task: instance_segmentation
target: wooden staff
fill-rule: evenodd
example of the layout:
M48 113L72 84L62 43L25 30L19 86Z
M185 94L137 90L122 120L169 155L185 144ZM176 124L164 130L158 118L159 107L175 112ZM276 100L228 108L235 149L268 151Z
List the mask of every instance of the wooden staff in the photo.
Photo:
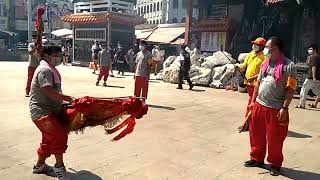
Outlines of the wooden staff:
M239 68L234 65L232 60L225 54L223 50L223 46L221 46L221 51L222 53L231 63L232 64L236 67L235 68L241 75L246 81L247 79L243 73L244 72L241 72ZM242 64L237 60L236 59L237 63Z

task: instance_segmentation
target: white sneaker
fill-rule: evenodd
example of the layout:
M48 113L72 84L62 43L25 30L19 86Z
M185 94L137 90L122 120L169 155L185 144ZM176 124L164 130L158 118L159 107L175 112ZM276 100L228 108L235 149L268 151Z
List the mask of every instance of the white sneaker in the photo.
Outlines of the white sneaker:
M69 174L68 176L66 169L64 168L66 167L62 167L56 168L58 167L53 167L53 170L59 180L70 180Z
M50 166L44 163L44 164L39 167L34 166L32 172L35 174L46 174L50 172L53 172L53 168Z

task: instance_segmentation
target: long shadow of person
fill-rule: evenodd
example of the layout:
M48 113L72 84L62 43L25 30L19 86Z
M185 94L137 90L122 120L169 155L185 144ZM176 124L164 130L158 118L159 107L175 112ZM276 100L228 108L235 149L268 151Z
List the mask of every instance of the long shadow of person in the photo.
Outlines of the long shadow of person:
M152 108L161 109L168 110L172 111L176 109L173 107L166 106L156 105L148 104L148 107Z
M76 170L70 169L75 172L69 172L71 179L72 180L102 180L102 178L95 174L91 172L83 170L79 171L74 171Z
M290 169L290 168L285 167L281 167L281 176L285 177L289 179L296 180L319 180L320 178L320 174L313 172L311 172L300 170L295 169L300 167L294 167ZM262 168L263 169L268 170L265 172L259 174L267 174L269 170L269 166L265 164Z
M282 176L286 177L290 179L297 180L319 180L320 178L320 174L313 172L309 172L301 170L291 169L284 167L283 167L281 171L282 171Z
M124 86L120 86L112 85L108 85L106 86L102 86L105 87L116 88L120 88L121 89L126 88Z
M308 135L295 132L291 131L288 132L288 137L297 138L312 138L312 136Z

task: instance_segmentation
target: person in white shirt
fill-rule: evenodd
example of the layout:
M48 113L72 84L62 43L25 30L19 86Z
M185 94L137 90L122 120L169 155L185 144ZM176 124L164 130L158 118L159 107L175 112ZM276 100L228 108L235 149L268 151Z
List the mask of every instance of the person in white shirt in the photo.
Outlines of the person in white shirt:
M30 92L32 79L35 71L39 64L39 56L37 52L37 46L36 48L35 43L33 43L35 39L33 39L31 43L28 46L29 61L28 70L27 82L25 91L26 95L24 96L29 97Z
M98 41L94 41L94 44L91 49L92 53L92 60L94 64L93 71L94 69L93 74L95 74L95 72L98 68L98 63L99 61L98 54L101 50L101 48L99 44L98 45Z
M152 58L154 61L155 75L154 73L155 77L159 72L160 71L161 57L160 46L158 45L156 45L152 51Z

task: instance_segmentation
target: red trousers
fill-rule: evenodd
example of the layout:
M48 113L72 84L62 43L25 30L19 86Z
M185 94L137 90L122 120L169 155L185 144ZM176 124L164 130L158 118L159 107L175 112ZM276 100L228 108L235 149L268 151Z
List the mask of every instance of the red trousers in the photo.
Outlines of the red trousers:
M28 67L28 71L27 82L25 92L26 90L26 94L29 94L30 92L32 79L35 71L36 69L36 67Z
M107 81L107 79L109 75L109 71L110 67L108 66L100 66L100 70L99 75L97 80L99 81L103 78L101 77L104 77L104 81Z
M147 78L146 77L136 76L135 77L135 86L134 93L135 97L141 97L146 99L147 98L148 90L148 85L149 83Z
M279 110L263 106L258 103L256 103L253 109L252 116L250 123L249 132L250 136L251 154L250 152L251 159L260 162L264 162L266 151L266 146L268 149L268 155L267 160L271 166L280 167L282 166L283 159L283 155L282 150L284 141L287 136L288 130L288 125L280 125L277 117Z
M247 116L247 114L248 114L250 110L250 106L252 99L254 91L254 86L248 85L247 86L247 90L249 97L248 103L245 116Z
M61 125L56 117L52 115L48 115L34 121L34 122L42 134L42 142L41 142L37 152L39 157L48 157L52 155L52 154L56 155L60 155L66 152L67 147L68 135L67 130Z

